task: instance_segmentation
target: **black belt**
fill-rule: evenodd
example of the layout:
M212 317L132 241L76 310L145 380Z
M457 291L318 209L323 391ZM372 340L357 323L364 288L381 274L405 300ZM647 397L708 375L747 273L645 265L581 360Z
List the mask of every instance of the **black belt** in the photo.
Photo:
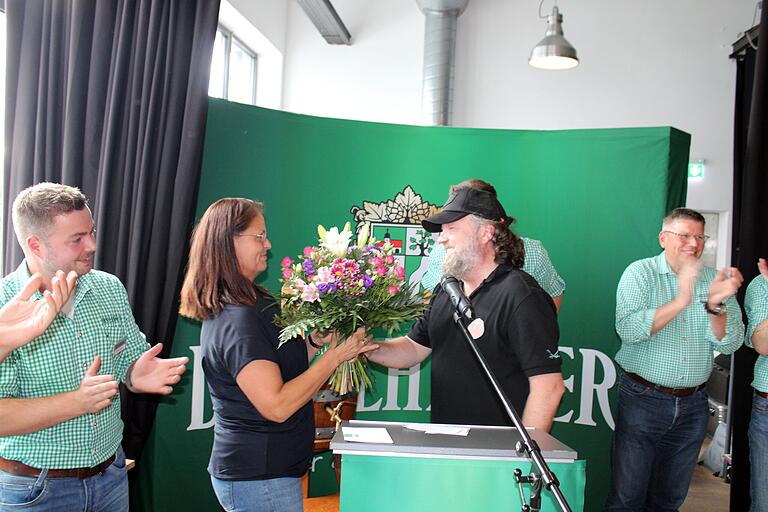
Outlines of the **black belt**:
M705 388L705 383L696 387L678 388L673 388L659 385L651 382L634 373L625 371L625 373L628 377L637 382L662 393L678 397L684 397L689 396Z
M115 460L115 455L113 455L103 462L95 466L91 467L64 469L49 469L46 477L53 478L77 478L83 480L104 472ZM0 471L13 475L34 477L39 476L42 470L38 468L31 467L21 462L5 459L0 456Z

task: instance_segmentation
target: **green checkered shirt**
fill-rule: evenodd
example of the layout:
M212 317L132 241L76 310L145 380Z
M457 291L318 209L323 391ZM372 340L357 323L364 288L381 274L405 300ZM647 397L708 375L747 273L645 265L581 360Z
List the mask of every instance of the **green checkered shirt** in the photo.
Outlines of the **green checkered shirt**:
M522 269L534 278L542 288L552 297L557 297L565 292L565 283L554 267L545 248L540 241L521 237L524 243L525 260ZM429 254L429 266L421 281L424 289L433 290L439 283L442 277L442 269L446 254L445 249L442 244L437 244Z
M45 333L28 344L12 352L0 366L0 398L37 398L76 390L95 356L100 355L102 363L99 375L110 374L122 382L129 366L149 347L133 318L125 289L117 276L94 270L79 278L73 300L74 306L69 316L61 312ZM30 434L0 438L0 457L22 462L33 467L63 469L95 466L114 454L121 442L123 426L120 416L120 400L118 395L110 406L94 414L87 414ZM0 282L0 307L20 291L30 275L25 262ZM41 294L37 291L33 299L41 299Z
M750 347L753 347L752 340L752 336L759 325L768 318L768 282L760 273L752 280L747 289L745 300L745 308L749 321L745 340L745 344ZM754 378L752 383L752 387L757 390L764 392L768 392L768 356L759 356L754 368Z
M716 338L711 328L709 316L702 303L707 300L708 288L718 273L714 268L703 267L695 291L693 301L687 308L656 334L650 335L656 309L670 302L678 293L677 276L670 268L663 252L658 256L637 261L628 266L621 278L617 290L616 329L622 343L615 360L625 370L639 375L649 381L666 387L695 387L707 381L713 365L713 350L727 354L734 352L743 343L744 327L738 301L732 296L726 300L727 316L726 333L721 341Z

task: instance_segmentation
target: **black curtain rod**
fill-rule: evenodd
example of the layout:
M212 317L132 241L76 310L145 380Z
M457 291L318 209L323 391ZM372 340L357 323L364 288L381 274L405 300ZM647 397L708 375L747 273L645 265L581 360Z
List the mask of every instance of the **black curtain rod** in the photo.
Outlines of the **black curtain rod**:
M758 41L760 24L758 24L745 32L745 34L732 45L732 54L728 57L733 58L739 58L746 50L746 49L750 44L750 39L753 44L757 45Z

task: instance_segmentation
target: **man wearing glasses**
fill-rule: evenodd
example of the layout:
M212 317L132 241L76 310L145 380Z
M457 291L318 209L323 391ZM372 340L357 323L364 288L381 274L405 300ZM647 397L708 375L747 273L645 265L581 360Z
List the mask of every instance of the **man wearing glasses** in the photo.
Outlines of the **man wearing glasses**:
M705 220L699 212L679 207L665 217L659 239L663 252L657 256L633 262L623 273L617 289L616 328L622 343L615 359L623 371L620 378L612 456L612 484L605 510L677 510L685 499L709 417L707 396L704 388L713 366L713 351L732 354L741 344L745 334L741 311L734 295L744 279L736 267L718 270L702 266L700 260L707 237L704 233Z

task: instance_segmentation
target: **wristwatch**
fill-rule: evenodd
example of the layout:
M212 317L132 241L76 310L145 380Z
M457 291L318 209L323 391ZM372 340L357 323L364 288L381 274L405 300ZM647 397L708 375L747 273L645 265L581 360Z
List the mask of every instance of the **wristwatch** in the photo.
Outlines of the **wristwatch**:
M721 303L714 307L710 307L707 300L702 302L707 313L717 316L723 316L726 312L726 303Z

